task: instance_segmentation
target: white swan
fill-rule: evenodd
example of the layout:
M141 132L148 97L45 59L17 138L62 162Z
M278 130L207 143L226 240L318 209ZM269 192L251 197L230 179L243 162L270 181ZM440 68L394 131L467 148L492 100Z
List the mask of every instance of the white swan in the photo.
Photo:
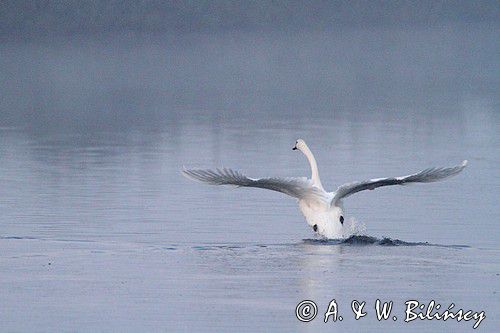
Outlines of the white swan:
M399 177L371 179L366 181L347 183L341 186L334 192L326 192L321 183L316 161L311 151L303 140L299 138L292 150L300 150L308 159L312 173L311 180L305 177L297 178L279 178L275 177L254 179L247 177L240 172L225 168L216 170L184 169L183 173L186 177L213 185L234 185L238 187L257 187L281 192L298 199L299 207L307 222L316 233L327 238L334 239L342 238L347 234L344 225L343 199L362 190L372 190L378 187L392 185L402 185L410 183L425 183L438 181L457 174L463 170L467 164L466 160L460 165L448 168L430 168L411 175Z

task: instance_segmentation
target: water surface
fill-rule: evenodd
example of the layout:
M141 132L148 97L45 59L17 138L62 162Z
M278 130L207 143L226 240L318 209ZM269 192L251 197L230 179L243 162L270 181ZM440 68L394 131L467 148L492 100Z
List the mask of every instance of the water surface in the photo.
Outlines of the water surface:
M6 331L301 331L362 330L469 331L474 323L434 321L403 323L405 300L413 299L487 312L480 329L493 332L500 324L497 318L499 278L498 170L500 137L498 31L479 26L450 28L412 30L386 29L284 34L233 33L142 36L116 36L110 39L48 40L4 43L0 47L1 122L0 133L0 322ZM332 190L344 182L379 177L404 175L427 167L454 165L467 158L470 164L463 173L442 183L378 189L357 194L345 200L346 217L366 227L362 235L343 242L316 240L293 200L281 194L257 189L216 188L194 183L180 176L181 167L232 167L252 176L302 176L310 174L305 157L291 149L297 137L305 139L316 154L324 187ZM303 299L315 300L321 312L311 324L295 319L295 307ZM398 321L377 322L372 306L377 299L393 301ZM321 317L332 298L338 301L343 322L324 324ZM350 311L351 300L367 301L368 316L356 322Z

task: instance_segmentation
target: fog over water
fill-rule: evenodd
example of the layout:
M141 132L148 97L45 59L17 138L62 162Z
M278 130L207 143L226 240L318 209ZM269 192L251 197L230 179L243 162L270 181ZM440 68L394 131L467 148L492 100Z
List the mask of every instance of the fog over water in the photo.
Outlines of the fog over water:
M5 331L330 331L334 329L354 331L471 331L474 322L426 321L404 322L405 300L413 299L487 312L480 330L493 333L500 324L497 317L500 264L498 210L500 148L500 26L498 1L401 3L381 2L198 2L22 2L6 1L0 5L0 321ZM297 137L305 139L317 158L323 185L329 191L346 182L386 176L400 176L432 166L452 166L467 158L469 165L463 173L442 183L386 188L363 192L345 199L345 218L362 226L361 235L346 242L318 240L301 215L294 200L278 193L256 189L217 188L194 183L180 176L182 167L231 167L251 176L310 176L306 158L291 149ZM295 307L304 298L318 302L319 316L308 324L295 319ZM397 321L377 322L373 309L375 299L392 300ZM344 321L324 324L322 316L333 297L338 301ZM352 299L367 300L367 317L356 322L350 309Z
M0 27L2 34L23 37L72 33L99 34L107 32L156 32L175 31L179 33L197 31L272 30L300 31L311 29L324 29L328 30L346 27L363 27L368 29L381 26L406 27L425 26L441 26L448 23L470 24L475 23L497 24L500 13L498 2L493 0L475 1L401 1L397 2L353 0L349 1L288 1L284 0L270 1L221 0L179 1L140 0L132 1L83 1L70 0L62 2L54 1L17 1L7 0L2 3L0 14Z

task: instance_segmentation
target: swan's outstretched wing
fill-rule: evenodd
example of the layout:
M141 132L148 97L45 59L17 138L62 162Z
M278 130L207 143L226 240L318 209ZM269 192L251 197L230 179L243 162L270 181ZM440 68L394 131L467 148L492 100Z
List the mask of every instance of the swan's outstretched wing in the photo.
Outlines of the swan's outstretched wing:
M424 183L435 182L452 176L457 174L463 170L467 164L466 160L460 165L447 168L430 168L411 175L399 177L385 178L373 179L365 181L348 183L343 185L338 188L332 201L332 204L355 193L365 190L372 190L378 187L392 185L403 185L411 183Z
M311 181L306 178L279 178L275 177L255 179L248 177L237 171L224 168L214 170L186 169L182 171L185 176L191 179L214 185L233 185L239 187L253 187L267 189L283 193L299 199L315 199L326 200L324 192L313 186Z

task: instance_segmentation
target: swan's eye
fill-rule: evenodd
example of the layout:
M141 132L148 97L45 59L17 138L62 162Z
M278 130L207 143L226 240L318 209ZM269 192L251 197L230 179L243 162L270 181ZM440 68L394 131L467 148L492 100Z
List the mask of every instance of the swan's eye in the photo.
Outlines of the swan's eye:
M316 233L318 229L318 228L317 224L316 223L313 227L313 229Z
M344 222L344 217L341 215L339 219L341 224L345 223Z

